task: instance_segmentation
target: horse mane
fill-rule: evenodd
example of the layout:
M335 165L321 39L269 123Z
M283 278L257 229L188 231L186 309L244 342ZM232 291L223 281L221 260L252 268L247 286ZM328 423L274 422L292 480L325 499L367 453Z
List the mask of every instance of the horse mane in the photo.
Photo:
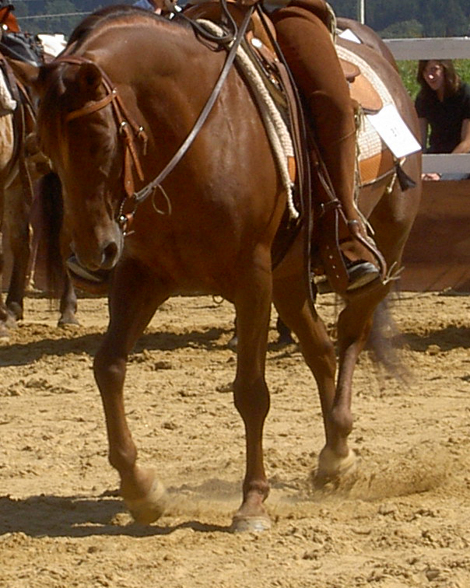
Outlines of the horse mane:
M148 10L130 5L112 5L100 9L89 15L82 21L77 26L72 32L67 44L68 48L73 47L75 51L94 31L103 26L117 20L126 19L133 16L137 16L169 23L168 19L162 17Z

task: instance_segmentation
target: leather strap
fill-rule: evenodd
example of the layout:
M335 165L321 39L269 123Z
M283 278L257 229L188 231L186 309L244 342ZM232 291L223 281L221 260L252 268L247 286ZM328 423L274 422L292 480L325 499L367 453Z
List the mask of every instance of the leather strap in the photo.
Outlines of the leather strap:
M89 103L81 108L71 112L65 117L65 121L68 122L77 118L81 117L99 110L103 108L107 105L113 100L114 100L116 91L113 88L112 92L99 101L93 101Z
M145 200L163 181L173 170L183 157L195 139L206 120L219 95L235 59L238 48L244 38L246 30L250 22L253 7L250 7L247 11L240 27L237 32L227 55L225 63L209 98L199 116L195 124L182 144L169 162L165 167L149 184L133 195L135 202L139 203ZM188 20L192 25L193 21Z

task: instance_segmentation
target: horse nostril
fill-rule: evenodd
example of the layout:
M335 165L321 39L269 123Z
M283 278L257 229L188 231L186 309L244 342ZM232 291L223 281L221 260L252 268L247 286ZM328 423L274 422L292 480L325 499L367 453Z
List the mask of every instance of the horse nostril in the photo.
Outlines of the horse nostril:
M118 244L113 241L108 244L103 250L101 267L104 269L111 269L115 265L116 259L119 253L119 249Z

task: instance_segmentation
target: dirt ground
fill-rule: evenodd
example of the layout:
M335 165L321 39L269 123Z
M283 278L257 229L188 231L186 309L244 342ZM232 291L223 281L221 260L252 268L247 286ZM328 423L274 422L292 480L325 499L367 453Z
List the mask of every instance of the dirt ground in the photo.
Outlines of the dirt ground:
M376 366L368 354L362 356L355 379L353 447L361 458L357 482L346 492L314 491L309 477L324 440L319 403L313 381L295 345L278 348L274 329L270 334L267 375L273 401L265 432L266 466L273 489L267 503L274 522L272 530L262 534L229 534L230 519L239 504L244 462L244 432L229 389L234 375L235 356L227 347L233 319L232 307L208 297L173 298L158 312L129 361L127 381L127 413L142 461L157 468L171 495L169 513L149 527L134 524L116 494L117 476L107 462L107 447L103 415L92 372L92 358L107 323L106 301L97 297L79 300L80 328L57 329L57 315L43 298L28 297L24 321L0 347L0 588L158 588L308 588L402 587L469 588L470 576L470 296L402 293L391 310L402 335L401 359L410 372L407 380L397 382ZM333 297L323 297L318 309L328 324L333 324L336 307Z

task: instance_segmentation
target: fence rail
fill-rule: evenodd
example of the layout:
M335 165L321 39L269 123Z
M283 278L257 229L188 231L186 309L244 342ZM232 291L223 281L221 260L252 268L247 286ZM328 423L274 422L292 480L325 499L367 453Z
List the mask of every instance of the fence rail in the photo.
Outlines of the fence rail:
M397 60L443 59L470 59L470 37L449 37L444 38L404 39L388 39L384 41ZM423 155L423 172L427 173L431 172L444 173L470 173L470 154L441 154L437 155Z
M470 37L438 37L434 38L408 39L387 39L383 41L390 48L396 60L444 59L456 59L461 58L466 59L470 59Z

